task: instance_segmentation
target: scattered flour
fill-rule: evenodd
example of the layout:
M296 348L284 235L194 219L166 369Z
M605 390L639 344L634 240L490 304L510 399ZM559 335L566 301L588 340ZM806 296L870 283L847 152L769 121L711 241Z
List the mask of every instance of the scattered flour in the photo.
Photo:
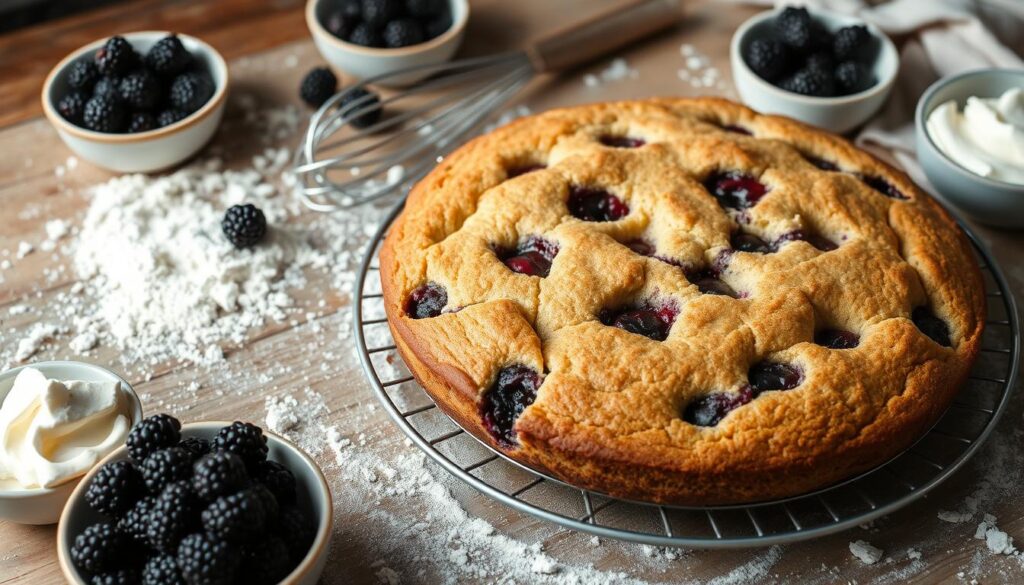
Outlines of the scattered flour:
M873 546L867 542L862 540L859 540L849 543L849 548L851 553L862 562L869 565L874 564L882 558L883 554L882 550Z
M586 87L591 88L597 88L605 84L639 78L639 72L635 69L629 66L628 62L622 58L616 58L604 69L597 74L588 74L583 77L583 82Z
M44 343L56 335L59 329L56 325L44 323L37 323L32 328L27 335L20 340L14 355L15 362L24 362L36 354Z
M990 514L985 514L982 521L978 526L974 536L975 539L984 540L989 551L995 554L1002 554L1011 555L1015 553L1016 549L1013 545L1013 539L1005 532L996 527L997 518Z

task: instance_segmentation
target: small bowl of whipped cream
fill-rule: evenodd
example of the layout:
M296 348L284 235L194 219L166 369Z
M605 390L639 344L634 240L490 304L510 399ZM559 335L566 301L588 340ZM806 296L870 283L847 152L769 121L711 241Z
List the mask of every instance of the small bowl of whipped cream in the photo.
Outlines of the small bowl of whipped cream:
M981 69L941 79L929 87L918 103L915 120L917 156L929 180L943 197L977 221L999 227L1024 228L1024 70Z
M0 518L16 523L42 525L56 523L69 497L82 477L107 455L123 445L129 431L143 416L140 400L127 382L115 373L95 365L71 361L48 361L0 372Z

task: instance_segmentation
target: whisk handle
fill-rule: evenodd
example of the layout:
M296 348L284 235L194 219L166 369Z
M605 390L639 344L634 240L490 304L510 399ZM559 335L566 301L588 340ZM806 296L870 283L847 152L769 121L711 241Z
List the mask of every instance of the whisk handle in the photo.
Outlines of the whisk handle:
M593 17L547 35L529 45L526 51L537 72L562 70L584 63L677 23L681 14L681 0L631 0L598 14Z

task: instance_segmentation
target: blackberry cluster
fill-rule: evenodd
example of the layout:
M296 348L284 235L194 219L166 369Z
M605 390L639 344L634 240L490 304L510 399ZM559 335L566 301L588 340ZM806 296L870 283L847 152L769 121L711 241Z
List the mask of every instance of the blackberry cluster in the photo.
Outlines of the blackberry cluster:
M871 70L878 51L878 41L864 25L853 25L831 32L804 8L791 6L786 8L774 19L772 33L763 38L753 39L745 48L743 56L749 67L760 77L785 90L804 95L820 97L844 96L866 90L877 82Z
M99 470L86 489L86 502L107 519L89 526L75 537L70 555L73 563L91 583L115 585L273 585L284 579L307 555L315 535L315 523L295 505L296 481L288 467L267 459L266 439L258 426L237 422L220 430L211 441L192 437L182 439L178 420L162 414L147 418L131 430L127 442L132 459L108 463Z
M158 41L145 55L140 55L130 43L120 36L110 37L91 59L80 59L68 68L67 81L70 91L59 99L57 105L58 112L71 123L95 131L107 133L130 133L145 132L177 122L199 109L212 97L215 88L211 77L205 66L195 60L176 35L170 35Z
M423 43L441 35L451 27L453 21L448 0L339 0L328 14L323 24L332 34L345 41L359 45L378 48L399 48Z

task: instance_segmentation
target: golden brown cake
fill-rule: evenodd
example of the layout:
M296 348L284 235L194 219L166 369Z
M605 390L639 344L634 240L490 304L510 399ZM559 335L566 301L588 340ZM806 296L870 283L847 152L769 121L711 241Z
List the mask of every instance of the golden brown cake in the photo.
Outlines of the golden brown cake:
M380 254L386 312L399 350L418 380L441 408L475 436L518 461L580 487L630 499L679 504L715 504L757 501L805 493L874 467L906 448L939 418L968 374L980 345L985 310L982 280L968 242L951 217L903 174L837 137L786 118L762 115L722 99L657 99L566 108L519 120L459 148L413 189Z

